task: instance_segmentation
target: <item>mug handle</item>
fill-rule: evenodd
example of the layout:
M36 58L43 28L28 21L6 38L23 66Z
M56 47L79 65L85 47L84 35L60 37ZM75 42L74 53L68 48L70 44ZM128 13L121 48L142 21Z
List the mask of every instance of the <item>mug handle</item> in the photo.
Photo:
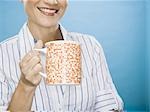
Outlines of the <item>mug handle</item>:
M35 48L32 50L39 51L44 54L46 54L47 50L47 48L37 49ZM47 75L45 73L41 72L38 73L45 78L47 78Z

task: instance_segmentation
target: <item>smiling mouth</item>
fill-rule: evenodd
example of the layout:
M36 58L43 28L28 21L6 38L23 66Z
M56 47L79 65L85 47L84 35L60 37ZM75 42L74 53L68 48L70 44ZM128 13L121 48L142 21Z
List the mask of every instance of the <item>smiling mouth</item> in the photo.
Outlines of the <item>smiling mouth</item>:
M53 16L57 14L59 10L57 9L44 7L37 7L39 11L43 14L47 16Z

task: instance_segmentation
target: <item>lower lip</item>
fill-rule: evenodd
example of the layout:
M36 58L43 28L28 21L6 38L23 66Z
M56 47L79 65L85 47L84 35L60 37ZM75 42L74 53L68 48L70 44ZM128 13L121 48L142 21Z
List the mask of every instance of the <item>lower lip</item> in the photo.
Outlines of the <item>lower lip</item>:
M39 9L38 9L41 13L47 16L54 16L59 12L55 13L48 13L43 11Z

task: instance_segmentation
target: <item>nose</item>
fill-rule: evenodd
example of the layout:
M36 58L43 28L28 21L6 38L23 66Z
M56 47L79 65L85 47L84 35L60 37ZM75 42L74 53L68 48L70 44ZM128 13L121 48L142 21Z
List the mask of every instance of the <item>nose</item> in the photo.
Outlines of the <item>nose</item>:
M58 4L58 0L46 0L51 4Z

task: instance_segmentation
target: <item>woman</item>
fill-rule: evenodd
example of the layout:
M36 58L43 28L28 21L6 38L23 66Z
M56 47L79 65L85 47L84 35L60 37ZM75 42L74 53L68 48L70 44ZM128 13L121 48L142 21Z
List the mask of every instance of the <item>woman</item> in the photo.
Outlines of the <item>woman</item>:
M1 85L0 94L0 102L1 110L8 110L16 112L19 111L53 111L57 112L64 111L83 111L83 112L87 111L91 112L95 111L99 112L116 111L122 111L123 109L122 101L117 92L114 85L109 72L101 45L96 41L94 37L77 33L68 32L59 24L59 20L61 19L64 14L68 4L67 0L22 0L26 12L28 17L28 20L20 31L19 34L5 41L0 44L1 50L0 61L1 59L0 74L0 87ZM50 41L54 41L56 40L70 40L75 41L81 44L82 56L82 67L83 75L81 84L77 86L63 86L59 85L55 86L50 86L46 85L43 79L39 73L42 69L42 65L40 63L40 53L36 51L33 51L33 48L40 48L44 47L44 43Z

